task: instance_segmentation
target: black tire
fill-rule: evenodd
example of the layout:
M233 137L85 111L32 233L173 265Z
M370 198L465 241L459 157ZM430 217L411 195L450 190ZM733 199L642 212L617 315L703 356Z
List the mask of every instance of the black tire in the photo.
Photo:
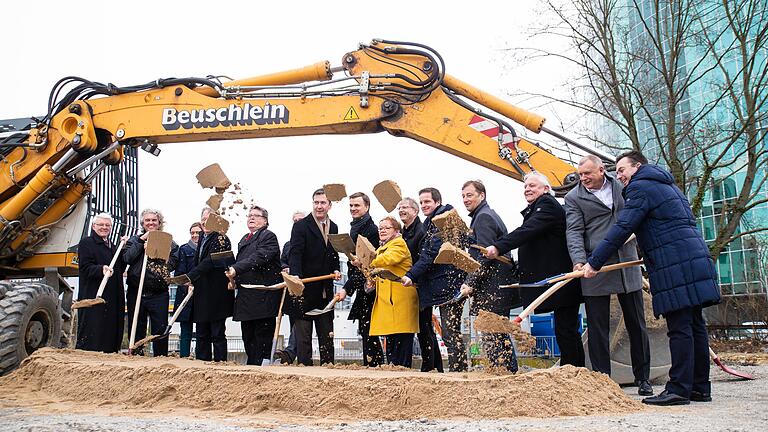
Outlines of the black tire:
M49 286L39 283L23 283L12 285L6 281L1 284L6 288L5 296L0 299L0 375L6 374L19 366L22 360L38 349L47 346L58 347L61 335L61 310L59 304L57 292Z

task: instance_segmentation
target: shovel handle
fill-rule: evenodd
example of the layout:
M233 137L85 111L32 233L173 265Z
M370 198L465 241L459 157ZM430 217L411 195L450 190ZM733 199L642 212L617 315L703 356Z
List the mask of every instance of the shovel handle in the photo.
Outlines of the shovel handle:
M134 315L133 318L129 342L129 350L130 352L133 348L135 341L136 332L141 299L145 277L146 270L148 259L145 253L140 274L140 280L135 303Z
M303 283L308 283L325 280L332 279L336 278L335 277L335 273L330 274L311 277L301 279L302 284Z
M569 280L575 278L580 278L584 276L584 272L582 269L578 271L574 271L550 278L544 279L543 281L530 285L539 285L544 286L564 280ZM643 264L643 259L624 262L603 266L597 273L602 273L612 271L629 267L638 266ZM519 288L521 284L504 285L500 285L500 288Z
M596 273L602 273L612 271L629 267L638 266L643 264L643 259L638 260L623 262L604 266ZM584 270L580 270L578 271L573 271L547 281L548 283L552 283L567 279L576 278L580 278L584 276Z
M514 264L512 260L505 256L501 255L500 255L495 258L494 259L499 261L508 265L512 265ZM473 248L478 250L484 254L487 252L487 248L476 244L473 244L468 247Z
M172 327L180 315L184 308L190 300L192 298L194 290L194 286L188 286L188 292L185 297L176 309L168 324L168 328Z
M109 265L111 271L114 267L122 249L126 243L127 240L121 239L117 249ZM107 283L110 276L104 275L101 281L97 291L96 297L101 298Z
M515 318L514 322L519 323L526 317L532 313L536 308L557 291L572 280L575 278L571 278L557 282L554 285L548 289L537 298L527 307Z

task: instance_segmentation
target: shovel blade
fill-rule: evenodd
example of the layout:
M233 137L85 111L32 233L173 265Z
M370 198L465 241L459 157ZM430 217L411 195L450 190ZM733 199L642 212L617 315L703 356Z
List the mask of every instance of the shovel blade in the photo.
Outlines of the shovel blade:
M719 368L725 372L732 375L748 380L753 380L755 379L752 375L742 372L737 371L729 367L722 363L721 359L718 357L713 357L712 359Z
M107 302L103 298L97 297L98 298L80 300L73 303L71 306L72 309L86 308L101 304L105 304Z

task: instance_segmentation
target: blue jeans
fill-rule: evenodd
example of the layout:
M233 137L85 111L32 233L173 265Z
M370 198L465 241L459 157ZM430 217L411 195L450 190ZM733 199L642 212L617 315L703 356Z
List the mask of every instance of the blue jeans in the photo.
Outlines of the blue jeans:
M179 345L179 355L182 359L190 356L191 348L191 342L193 335L193 324L192 320L187 322L180 322L181 331Z

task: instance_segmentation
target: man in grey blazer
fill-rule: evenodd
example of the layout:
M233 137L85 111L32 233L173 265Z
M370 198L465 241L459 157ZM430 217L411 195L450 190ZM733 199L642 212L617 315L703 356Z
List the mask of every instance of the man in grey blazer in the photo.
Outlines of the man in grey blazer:
M645 323L641 274L639 267L632 267L602 274L590 279L582 279L581 286L585 303L589 333L588 348L592 369L610 375L611 369L609 346L610 294L616 294L624 317L624 321L630 340L630 349L633 372L639 395L653 395L653 390L649 383L650 361L649 341ZM578 170L581 183L565 196L565 205L567 225L566 233L568 248L575 270L581 270L589 256L616 221L618 213L624 206L621 182L606 174L603 162L597 156L589 155L580 160ZM635 239L631 240L618 250L608 263L631 261L638 259Z

